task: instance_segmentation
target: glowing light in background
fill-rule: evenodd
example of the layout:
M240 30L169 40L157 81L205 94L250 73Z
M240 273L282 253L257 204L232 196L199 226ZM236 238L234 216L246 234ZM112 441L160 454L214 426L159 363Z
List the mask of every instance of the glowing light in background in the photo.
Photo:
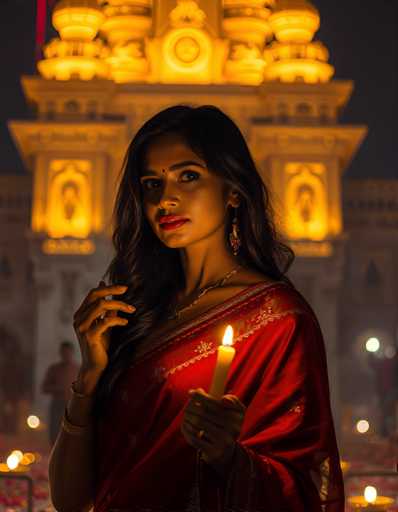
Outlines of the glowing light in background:
M380 343L379 339L375 337L370 337L366 342L366 350L373 353L378 351L380 348Z
M362 434L368 432L370 425L368 421L366 420L359 420L356 425L356 428L358 432Z
M11 455L15 455L18 459L18 463L20 463L23 457L23 455L22 451L18 450L13 450L15 451L12 451Z
M38 428L40 425L40 420L37 416L33 415L30 415L27 419L27 426L28 424L29 428L34 429Z
M365 500L369 503L375 503L377 498L377 490L375 487L371 486L366 486L365 490L364 491L364 496Z
M19 463L19 458L17 455L13 454L12 454L10 455L9 455L6 462L9 469L12 470L16 469L18 467Z

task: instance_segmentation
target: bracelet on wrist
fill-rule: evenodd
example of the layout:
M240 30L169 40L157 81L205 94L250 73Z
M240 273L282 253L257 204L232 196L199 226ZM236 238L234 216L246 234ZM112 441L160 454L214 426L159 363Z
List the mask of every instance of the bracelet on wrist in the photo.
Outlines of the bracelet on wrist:
M81 436L86 434L90 431L89 430L90 425L82 426L75 425L70 422L67 416L67 410L65 409L61 424L61 426L62 430L69 434L77 436Z

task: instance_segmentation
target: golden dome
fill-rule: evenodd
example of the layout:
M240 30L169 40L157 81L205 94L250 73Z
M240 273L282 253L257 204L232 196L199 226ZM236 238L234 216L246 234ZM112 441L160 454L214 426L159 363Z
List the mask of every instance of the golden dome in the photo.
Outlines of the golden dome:
M318 10L306 0L279 0L277 3L273 13L268 19L277 40L281 42L289 42L306 43L310 42L313 38L320 25L320 18Z
M97 0L61 0L54 8L52 19L53 24L63 40L82 40L89 41L94 39L101 25L106 18L98 4Z

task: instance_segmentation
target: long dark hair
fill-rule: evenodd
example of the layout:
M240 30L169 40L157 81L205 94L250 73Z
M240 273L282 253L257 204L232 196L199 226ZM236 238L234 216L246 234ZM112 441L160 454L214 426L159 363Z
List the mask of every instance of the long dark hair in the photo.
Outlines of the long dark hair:
M170 307L177 291L183 287L184 277L178 250L166 247L153 232L143 212L141 184L139 178L144 165L146 148L154 139L166 134L177 134L206 164L209 170L219 176L239 193L241 202L238 212L239 225L242 242L238 260L243 265L262 273L271 279L289 281L285 274L293 261L294 257L293 251L280 240L275 230L269 193L258 172L242 133L233 121L217 107L209 105L195 107L184 105L178 105L163 110L147 121L137 132L128 149L114 209L115 224L113 236L115 255L105 274L111 284L128 284L128 290L120 299L137 307L136 311L131 317L128 326L112 328L109 355L109 363L98 384L96 392L95 411L98 415L106 404L118 378L131 363L138 343L144 343L155 325L160 325L170 312ZM231 228L232 212L230 208L225 228L226 244Z

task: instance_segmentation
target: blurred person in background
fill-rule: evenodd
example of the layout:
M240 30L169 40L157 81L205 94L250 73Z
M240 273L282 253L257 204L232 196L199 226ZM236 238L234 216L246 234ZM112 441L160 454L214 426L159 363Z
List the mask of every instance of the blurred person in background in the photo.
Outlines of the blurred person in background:
M42 384L41 393L52 395L49 408L49 440L52 447L55 442L66 404L70 397L70 387L73 381L78 377L79 366L74 357L74 347L72 342L65 341L60 344L59 353L61 360L49 366Z

